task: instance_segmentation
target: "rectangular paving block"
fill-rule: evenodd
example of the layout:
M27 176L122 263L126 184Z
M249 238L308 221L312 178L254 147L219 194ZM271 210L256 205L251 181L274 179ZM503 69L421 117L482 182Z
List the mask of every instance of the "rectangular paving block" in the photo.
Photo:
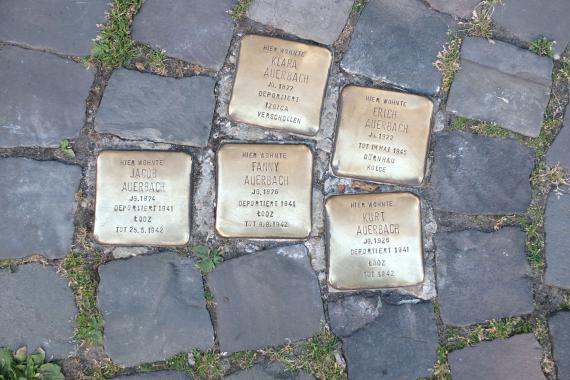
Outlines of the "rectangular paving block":
M446 111L468 118L494 122L502 127L526 136L537 137L541 129L545 110L550 96L551 76L553 65L552 60L500 41L489 42L488 39L468 37L462 42L460 68L451 87Z
M212 272L208 275L207 282L215 300L215 312L217 320L217 337L220 343L220 351L229 353L257 349L268 346L275 346L308 338L319 333L324 316L318 280L311 266L306 247L302 245L295 245L277 248L243 256L223 262Z
M569 253L570 239L570 187L563 186L557 189L552 190L548 196L545 213L544 230L545 228L545 245L546 267L544 280L546 284L566 289L570 289L570 257Z
M287 40L255 35L246 35L241 40L239 60L229 107L229 114L234 121L306 135L315 135L319 129L322 104L332 59L332 54L328 49Z
M433 8L439 11L447 13L466 19L471 19L474 11L477 5L481 3L481 0L427 0L428 4Z
M0 46L0 100L0 147L34 146L47 147L57 147L63 138L75 138L84 124L86 101L94 76L93 72L84 68L81 64L47 53L10 46Z
M496 232L488 233L473 230L439 233L435 235L438 296L441 308L441 317L445 323L456 326L465 326L490 320L526 314L533 312L533 302L531 285L529 276L530 272L525 251L526 236L520 229L513 227L505 227Z
M97 25L105 23L105 13L111 3L107 0L72 1L66 0L51 0L47 1L25 0L1 0L0 5L0 41L11 42L31 46L35 48L50 50L63 54L87 56L91 53L92 40L98 35L99 29Z
M433 65L437 58L437 53L441 51L448 38L448 31L456 27L452 17L429 8L420 0L369 0L359 19L345 55L340 66L350 73L363 75L375 80L381 80L401 88L428 95L432 95L438 92L441 82L441 75Z
M145 0L141 9L134 19L132 27L132 34L134 39L150 44L154 48L165 50L167 55L216 70L220 69L226 57L233 33L234 24L228 11L234 7L238 2L237 0L169 0L167 4L162 0Z
M550 330L550 334L552 341L553 351L553 355L556 362L558 378L560 380L566 380L570 379L570 312L558 312L549 318L548 322Z
M570 171L570 149L567 148L570 146L570 107L567 107L562 128L547 152L546 159L547 164L552 167L559 165L566 169L568 171Z
M341 93L339 122L331 166L335 175L375 181L417 186L423 182L433 104L428 98L398 92L353 86L346 86Z
M204 296L202 277L196 266L196 259L180 257L174 252L164 252L156 254L139 256L124 260L115 260L99 267L100 284L98 288L97 299L104 321L104 348L115 364L131 367L144 363L164 360L182 352L191 352L194 348L203 351L210 349L214 342L214 333Z
M273 0L256 0L251 5L246 15L251 19L275 28L281 29L289 33L324 44L330 45L338 38L346 23L353 5L353 0L314 0L310 1L302 0L291 0L287 1Z
M102 151L97 158L97 176L94 236L97 241L103 244L132 245L183 245L188 242L190 235L190 211L189 206L190 198L192 159L190 155L182 152L138 151Z
M312 172L313 156L311 151L306 145L280 144L224 144L218 152L217 183L216 232L223 237L282 239L302 239L308 237L311 231L312 189Z
M52 161L37 161L25 158L0 158L0 176L6 185L0 188L0 246L0 259L13 258L20 258L37 254L42 255L50 259L59 258L66 256L71 247L74 229L75 194L78 190L82 172L80 167Z
M214 94L215 79L204 76L196 76L188 78L168 78L130 70L121 69L114 71L105 90L95 121L95 129L100 132L115 134L125 139L140 140L147 140L177 144L203 147L207 145L212 124L215 99Z

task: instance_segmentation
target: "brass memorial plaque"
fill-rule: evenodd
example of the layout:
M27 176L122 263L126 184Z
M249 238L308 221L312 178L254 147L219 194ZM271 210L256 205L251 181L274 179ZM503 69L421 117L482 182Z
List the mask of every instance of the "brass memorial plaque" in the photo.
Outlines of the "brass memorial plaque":
M315 135L319 127L322 103L332 58L331 52L324 48L286 40L255 35L247 35L242 38L238 66L229 108L229 113L232 119L262 127L278 129L305 135Z
M416 194L405 193L385 193L331 196L325 204L328 232L329 271L328 280L330 286L338 290L353 290L398 287L414 285L422 282L424 277L423 264L420 201Z
M190 221L189 203L192 159L188 154L180 152L134 151L104 151L99 154L97 161L96 205L94 233L95 239L102 244L133 245L184 245L189 241Z
M335 148L331 166L334 173L339 176L356 178L374 181L419 186L423 180L433 104L428 98L396 92L353 86L348 86L343 89L341 96L340 115Z
M218 182L216 220L216 231L224 237L259 238L286 238L290 239L305 238L310 234L311 228L312 165L313 159L312 153L306 145L250 144L223 144L218 153Z

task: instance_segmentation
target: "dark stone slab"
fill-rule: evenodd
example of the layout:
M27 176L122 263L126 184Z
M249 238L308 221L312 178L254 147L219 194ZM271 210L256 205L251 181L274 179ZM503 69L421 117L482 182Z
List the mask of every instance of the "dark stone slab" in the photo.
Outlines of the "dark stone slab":
M314 377L302 371L288 371L284 365L276 362L266 363L257 364L248 369L239 371L225 377L226 380L277 380L275 379L284 380L314 380Z
M570 14L570 3L566 0L550 0L547 2L531 0L504 0L495 6L493 17L494 22L500 27L512 33L522 40L531 41L541 37L545 37L549 39L558 42L553 46L558 53L562 53L570 40L570 23L568 23L568 18Z
M297 341L318 334L324 316L318 280L310 264L306 249L302 244L263 251L230 260L219 265L208 277L208 284L216 302L217 334L222 352L234 352L284 344L289 341Z
M166 50L168 55L213 69L221 68L227 53L233 33L233 22L228 12L236 4L238 0L170 0L167 7L162 0L146 0L139 13L134 20L132 30L133 37L137 40L149 43L153 47Z
M469 118L493 122L502 127L527 136L535 137L539 135L550 94L551 78L553 63L551 59L539 56L528 51L500 41L489 42L488 39L467 37L462 44L460 68L452 85L446 111Z
M273 0L258 0L252 3L247 13L248 17L256 21L285 31L292 34L324 44L330 45L338 38L346 23L353 5L353 0L314 0L310 1L302 0L291 0L287 1Z
M430 376L430 369L435 365L438 340L435 317L431 303L421 303L417 304L391 305L386 304L382 306L381 313L377 319L363 328L357 331L352 336L343 339L343 347L348 367L348 375L351 380L378 379L413 379Z
M557 136L553 143L549 149L546 157L546 161L548 165L553 166L559 165L563 167L568 171L570 171L570 149L567 148L570 147L570 107L567 108L564 120L564 125Z
M341 67L350 73L363 75L376 80L381 80L399 87L417 92L431 95L438 91L441 81L441 75L433 65L438 53L448 39L447 31L455 26L452 17L428 8L421 0L370 0L359 19L346 54L341 63Z
M0 177L7 186L0 187L0 254L0 259L25 257L35 254L39 254L51 259L58 258L65 256L71 247L74 229L75 193L78 189L81 176L81 167L50 161L39 161L23 158L0 158Z
M27 346L29 350L34 351L40 346L45 350L48 359L55 358L63 359L75 353L75 347L72 342L74 333L74 323L77 311L72 290L68 286L67 280L57 274L53 268L33 263L18 266L14 273L4 270L0 270L0 303L2 312L0 312L0 345L14 350L23 346Z
M355 295L353 296L347 296L334 301L329 301L328 306L328 311L332 332L338 336L349 336L355 331L365 326L377 318L380 313L382 304L379 297L370 297Z
M212 122L214 106L214 91L215 79L203 76L197 76L177 79L164 77L122 69L114 72L105 91L95 122L95 127L97 131L114 134L126 139L147 140L195 146L207 146Z
M181 258L171 251L147 256L140 256L125 260L112 261L99 268L100 282L98 293L98 301L105 323L105 350L117 365L134 366L142 363L163 360L181 352L189 352L194 349L206 350L212 347L214 339L212 326L205 302L202 278L193 258Z
M491 379L512 380L544 380L545 377L541 370L540 362L542 353L539 345L532 334L523 334L514 336L505 340L499 339L489 342L482 342L476 345L449 353L449 363L453 380L487 380Z
M530 203L532 194L529 179L534 162L534 155L532 150L513 139L502 139L459 132L449 132L436 135L434 159L431 178L432 182L431 194L434 207L441 210L474 214L508 214L524 212Z
M170 371L166 370L164 371L160 371L145 373L136 374L114 378L116 380L192 380L192 376L184 372L178 371Z
M555 286L562 288L570 289L570 229L570 187L564 186L556 190L551 191L548 197L545 214L545 245L546 261L545 284Z
M64 54L85 56L90 54L92 42L99 32L97 25L105 23L105 12L110 2L106 0L75 1L63 0L38 1L33 0L1 0L0 5L0 41L16 43L53 51Z
M479 0L427 0L431 7L439 11L447 13L466 19L470 19L476 6L482 1Z
M85 115L86 101L94 76L92 72L87 70L80 64L46 53L9 46L0 47L0 100L0 147L32 146L57 147L63 138L75 138L83 126Z
M485 321L530 313L533 309L532 289L528 275L530 271L525 252L525 234L516 227L505 227L496 232L487 233L471 230L459 232L438 233L435 237L438 297L441 307L441 317L445 323L456 326L464 326Z
M570 312L559 312L552 316L549 320L550 333L552 340L554 358L557 366L559 380L570 380Z

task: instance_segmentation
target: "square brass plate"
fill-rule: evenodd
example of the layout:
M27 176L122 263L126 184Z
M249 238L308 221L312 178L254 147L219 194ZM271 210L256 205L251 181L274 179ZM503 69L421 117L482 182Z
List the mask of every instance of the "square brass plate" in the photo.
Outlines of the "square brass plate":
M103 151L98 155L97 164L96 205L94 233L95 239L102 244L131 245L184 245L189 241L190 221L189 203L192 159L188 154L179 152L135 151Z
M429 98L397 92L354 86L348 86L343 89L341 96L340 115L332 164L333 172L339 176L356 178L380 182L402 184L416 186L423 182L433 104Z
M302 145L261 144L224 144L218 152L218 175L216 225L217 233L224 237L301 239L309 236L311 229L312 167L313 157L309 147Z
M350 290L400 287L414 285L422 282L424 277L423 264L420 201L416 194L405 193L386 193L333 196L327 199L325 206L328 230L327 239L329 257L328 268L329 266L328 281L330 286L338 290Z
M242 38L238 66L229 108L230 117L239 122L247 123L262 127L282 130L305 135L315 135L319 127L322 103L332 58L331 52L324 48L286 40L255 35L247 35Z

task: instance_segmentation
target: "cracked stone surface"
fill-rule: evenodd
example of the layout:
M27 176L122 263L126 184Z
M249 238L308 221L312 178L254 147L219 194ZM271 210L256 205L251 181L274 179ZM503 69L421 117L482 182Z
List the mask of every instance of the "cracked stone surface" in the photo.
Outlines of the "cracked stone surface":
M202 147L207 145L211 129L214 106L214 90L215 80L205 76L196 76L188 78L170 78L123 69L114 72L105 91L95 122L95 129L100 132L111 133L126 139L141 140L148 140Z
M490 320L531 313L533 309L532 291L529 276L530 272L525 251L526 236L520 229L513 227L505 227L496 232L486 233L473 230L435 234L438 297L441 307L441 317L445 323L456 326L465 326Z
M459 350L449 352L449 363L453 380L486 380L490 379L513 380L544 380L545 376L542 372L540 364L542 354L540 346L532 334L521 334L504 340L500 339L489 342L481 342L476 345Z
M556 41L554 48L557 53L562 53L570 40L570 23L568 23L568 15L570 15L570 2L563 0L550 0L546 3L538 1L528 0L503 0L494 6L493 21L500 27L512 33L517 37L523 40L530 42L538 38L543 37Z
M351 73L367 76L374 80L381 80L399 87L423 94L433 95L440 89L441 75L433 65L438 53L447 40L447 31L454 28L454 21L451 17L428 8L421 0L370 0L360 16L346 53L341 63L342 68Z
M0 259L13 258L20 258L37 254L53 259L66 256L71 247L74 230L75 193L78 189L82 172L79 166L69 165L53 161L36 161L29 158L0 158L0 178L11 185L0 187L0 232Z
M0 100L0 148L22 146L57 147L63 138L75 138L84 124L86 100L94 77L93 72L85 69L82 65L52 54L5 45L0 47Z
M430 6L439 11L447 13L466 19L470 19L476 6L482 1L478 0L426 0L430 5Z
M433 368L436 358L436 351L438 343L437 330L433 307L431 303L393 305L383 304L379 317L352 335L343 339L343 348L348 366L348 375L351 380L372 379L380 377L390 379L413 379L430 376L429 368Z
M75 1L63 0L38 1L32 0L1 0L0 5L0 41L10 42L34 47L34 48L50 50L63 54L85 56L91 53L92 40L96 37L99 32L97 25L105 23L105 14L110 2L106 0Z
M462 42L460 68L450 89L447 111L468 118L494 122L502 127L526 136L535 137L539 135L550 94L551 78L553 63L551 59L539 56L531 52L500 41L491 41L481 38L468 37Z
M205 350L211 348L214 342L213 329L206 306L201 276L192 258L183 258L170 251L156 254L135 257L125 260L116 260L108 263L99 268L100 282L97 299L105 322L105 349L116 364L127 366L134 366L142 363L163 360L181 352L189 352L194 349Z
M146 0L140 11L135 17L132 28L133 38L147 43L156 48L166 50L168 55L215 70L220 69L225 59L233 33L233 22L228 12L237 4L237 0L170 0L167 7L162 0Z
M547 164L553 167L559 165L566 169L568 171L570 171L570 151L568 148L570 145L570 107L567 107L565 116L563 126L547 153L546 158Z
M264 251L239 257L222 263L208 276L208 285L216 301L215 309L217 320L217 336L220 342L220 348L224 353L256 349L272 345L281 345L287 342L308 338L319 333L321 322L324 318L323 309L317 277L310 264L306 248L302 245L294 245Z
M178 371L155 371L157 372L144 373L118 377L114 378L116 380L192 380L192 376L184 372Z
M570 242L569 238L570 224L570 187L566 186L562 186L557 190L555 189L550 192L547 201L544 226L545 236L546 271L544 280L546 284L566 289L570 289L570 259L569 250Z
M502 139L459 132L444 132L435 135L434 161L432 167L431 182L431 191L434 209L471 214L511 214L524 212L530 203L532 195L529 179L534 163L534 155L532 150L513 139Z
M550 317L549 322L550 332L553 342L553 354L555 361L556 359L559 380L566 380L570 379L570 312L559 312Z
M295 372L287 371L287 368L283 364L275 362L270 363L263 363L254 365L248 369L236 372L223 378L226 380L272 380L276 379L283 380L314 380L315 378L303 371Z
M332 332L336 335L341 337L348 336L360 328L364 327L375 319L380 315L382 304L380 297L371 297L357 295L341 298L335 301L329 301L328 306L328 311Z
M352 8L353 0L314 0L310 1L302 0L290 0L285 2L277 0L257 0L252 3L246 15L251 19L256 21L285 31L289 33L327 45L331 45L338 37L345 25Z
M72 341L74 334L74 322L77 312L73 293L68 285L68 281L56 273L56 269L33 263L19 266L13 274L6 270L0 270L0 304L2 308L0 315L0 340L2 346L6 346L14 350L25 345L30 351L34 351L41 346L46 352L46 359L56 358L63 359L75 353L75 346Z

